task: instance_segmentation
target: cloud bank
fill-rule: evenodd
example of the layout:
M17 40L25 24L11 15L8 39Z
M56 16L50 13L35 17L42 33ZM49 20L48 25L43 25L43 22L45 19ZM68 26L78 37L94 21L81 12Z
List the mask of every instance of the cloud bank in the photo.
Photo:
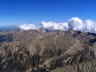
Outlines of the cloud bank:
M34 24L24 24L22 25L21 25L18 27L22 30L33 30L38 29L36 25Z
M87 20L83 20L79 18L75 17L76 18L71 18L68 23L69 24L69 28L72 28L70 29L83 32L87 32L96 33L96 22L92 20L88 19Z
M62 23L52 22L54 21L49 21L47 22L43 21L42 23L41 21L42 27L43 25L43 28L47 29L56 30L60 30L65 31L69 29L68 23L66 22Z
M55 30L66 31L70 30L71 29L76 31L87 32L96 33L96 22L92 20L88 19L84 20L77 17L72 17L72 18L65 22L61 22L47 21L43 21L40 23L43 29ZM37 29L39 28L37 25L33 24L22 24L24 25L20 25L19 28L23 30Z

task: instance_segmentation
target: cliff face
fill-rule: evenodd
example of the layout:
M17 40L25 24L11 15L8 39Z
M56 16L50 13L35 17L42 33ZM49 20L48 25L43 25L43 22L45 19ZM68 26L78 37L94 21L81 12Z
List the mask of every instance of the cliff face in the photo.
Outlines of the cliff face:
M78 31L74 31L58 32L60 31L54 32L48 32L36 31L31 30L29 31L22 31L12 32L0 33L0 36L5 35L3 36L7 36L8 34L8 39L10 39L13 41L6 41L0 42L0 72L71 72L69 71L74 72L95 72L96 70L95 62L96 54L95 42L96 38L95 34L86 33L76 32Z

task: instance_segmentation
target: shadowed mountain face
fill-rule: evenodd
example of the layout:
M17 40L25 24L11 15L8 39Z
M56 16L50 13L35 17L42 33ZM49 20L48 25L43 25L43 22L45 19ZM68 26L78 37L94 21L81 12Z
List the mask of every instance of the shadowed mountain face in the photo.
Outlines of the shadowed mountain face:
M95 71L96 65L95 67L96 61L96 42L95 44L96 38L95 34L84 33L77 31L71 31L73 30L67 31L59 31L45 32L41 30L28 30L26 31L14 31L4 32L0 32L0 72L71 72L89 72L95 72L96 70Z

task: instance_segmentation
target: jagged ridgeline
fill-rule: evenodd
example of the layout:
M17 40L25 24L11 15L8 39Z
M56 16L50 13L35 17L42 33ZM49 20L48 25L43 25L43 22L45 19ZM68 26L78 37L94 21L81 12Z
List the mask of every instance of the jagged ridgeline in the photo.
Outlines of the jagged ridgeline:
M0 72L96 72L96 47L96 43L95 45L96 38L95 34L89 33L84 33L77 31L71 31L73 30L63 32L63 31L46 32L35 30L29 30L25 31L1 32L0 35Z

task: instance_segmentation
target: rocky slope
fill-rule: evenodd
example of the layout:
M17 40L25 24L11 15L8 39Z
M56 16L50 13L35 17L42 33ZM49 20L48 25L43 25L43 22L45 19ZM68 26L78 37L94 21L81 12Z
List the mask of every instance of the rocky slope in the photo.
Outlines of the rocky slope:
M73 30L63 32L59 31L53 32L45 32L37 30L31 30L27 31L23 31L5 32L1 32L0 35L0 40L2 40L2 37L4 34L5 38L4 40L0 42L0 72L96 72L96 42L95 44L96 39L96 35L92 33L84 33L77 31L71 31Z

